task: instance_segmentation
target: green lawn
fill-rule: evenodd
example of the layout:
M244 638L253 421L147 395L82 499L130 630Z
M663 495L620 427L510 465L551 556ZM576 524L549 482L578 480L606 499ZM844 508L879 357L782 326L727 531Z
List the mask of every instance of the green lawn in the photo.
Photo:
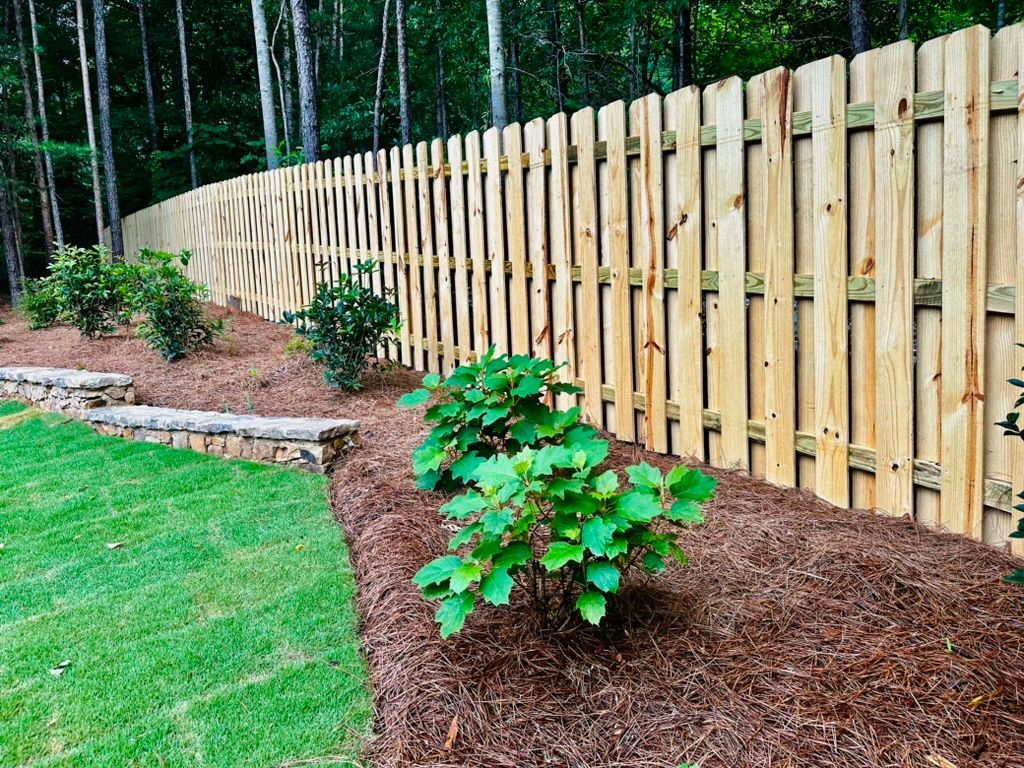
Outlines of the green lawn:
M323 477L94 435L87 427L50 416L23 418L18 405L0 402L0 766L253 766L354 764L370 725L371 709L365 666L358 650L353 578L340 530L332 520Z

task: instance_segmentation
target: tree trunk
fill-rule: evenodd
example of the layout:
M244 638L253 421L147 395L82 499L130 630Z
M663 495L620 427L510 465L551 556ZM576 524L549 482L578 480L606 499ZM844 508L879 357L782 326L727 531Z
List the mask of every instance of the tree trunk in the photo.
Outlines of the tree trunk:
M286 27L283 46L284 72L282 76L282 68L278 62L276 52L276 43L277 35L283 21L287 22L286 17L288 5L287 0L281 0L278 19L270 43L270 51L277 78L286 156L290 156L291 152L292 128L291 114L292 104L290 86L291 76L289 34Z
M319 0L317 11L317 23L313 33L314 41L314 64L313 68L314 74L314 84L318 87L320 80L321 54L323 35L323 22L324 0Z
M579 68L582 102L587 106L591 106L591 96L589 76L590 63L589 59L590 53L588 47L585 16L586 4L587 0L576 0L578 35L580 50L580 63Z
M50 193L37 131L37 123L27 62L27 54L24 37L20 0L15 0L13 4L16 33L18 40L18 51L23 93L25 119L33 152L33 159L37 189L40 200L42 225L47 257L52 257L55 239Z
M1006 6L1005 0L998 0L997 5L995 27L997 31L1001 29L1005 26Z
M520 43L513 37L509 47L510 61L513 117L516 122L523 123L522 80L520 66Z
M491 120L493 126L502 129L507 125L507 112L505 90L505 68L503 42L501 0L486 0L489 60L491 87Z
M28 0L31 38L33 47L33 55L41 132L44 149L44 159L47 182L51 201L54 231L58 247L63 247L64 239L59 204L56 191L55 178L51 153L45 148L49 143L49 132L46 108L46 99L41 68L40 51L34 0Z
M406 12L405 0L396 0L396 42L399 77L399 106L401 133L401 140L404 145L411 142L411 125L409 97L408 54L406 42Z
M567 97L565 84L564 55L560 37L560 15L558 5L558 0L549 0L547 9L549 25L548 42L551 49L551 53L553 76L553 100L556 114L565 111Z
M389 34L390 0L384 0L381 28L382 36L377 68L375 97L373 119L373 146L375 162L380 145L381 119L385 68Z
M435 39L436 55L435 90L436 136L443 137L448 137L447 104L445 81L444 50L444 29L441 0L435 0L434 5L435 21Z
M137 10L140 28L140 36L143 66L143 79L147 102L147 109L150 133L150 153L156 152L159 147L154 91L149 51L148 37L145 16L145 0L137 0Z
M95 51L97 73L98 101L100 109L100 131L103 154L108 216L110 223L112 253L115 259L123 258L124 248L119 206L117 182L111 121L109 76L105 32L105 17L104 0L93 0Z
M306 0L291 0L291 6L298 75L300 111L300 131L305 162L310 163L318 161L320 138L311 31Z
M269 46L263 0L251 0L256 50L258 77L264 133L267 167L269 171L278 168L277 150L278 139L269 51Z
M89 144L95 218L98 238L96 243L102 243L104 235L104 219L97 147L92 105L92 96L88 66L88 57L85 33L84 17L82 0L76 0L76 21L83 94L83 102L85 111L87 134Z
M183 0L176 0L176 8L177 26L181 69L184 115L187 141L191 188L195 189L199 186L194 146L194 133L192 115L192 109L187 52Z
M344 60L344 0L336 0L336 6L334 24L335 33L334 46L336 50L339 66Z
M2 230L2 239L7 271L9 289L12 306L17 307L20 302L24 277L22 269L21 259L15 232L14 215L11 203L10 189L6 175L2 171L2 166L0 166L0 230Z
M672 48L673 60L672 66L673 80L673 89L679 89L693 82L692 67L692 29L691 6L690 0L677 0L677 6L673 15L673 44Z
M867 10L867 0L849 0L849 14L851 30L851 41L854 55L861 53L871 48L870 31Z
M909 38L908 7L908 0L899 0L898 4L897 13L898 32L900 40L905 40Z

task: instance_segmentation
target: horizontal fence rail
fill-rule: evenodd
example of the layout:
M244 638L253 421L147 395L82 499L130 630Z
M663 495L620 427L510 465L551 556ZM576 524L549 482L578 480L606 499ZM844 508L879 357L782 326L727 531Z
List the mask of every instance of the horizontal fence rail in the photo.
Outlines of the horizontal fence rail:
M737 78L543 120L246 176L202 187L124 218L126 249L192 250L189 273L209 286L214 300L275 320L310 301L319 280L335 280L369 258L378 262L369 284L397 296L404 327L383 354L418 370L446 372L494 344L504 351L554 358L583 394L561 398L560 406L580 404L590 422L653 450L748 470L779 485L805 488L833 504L905 515L1002 546L1014 527L1012 487L1024 481L1024 449L993 425L1012 407L1014 394L1005 381L1024 365L1024 291L1024 106L1017 74L1024 69L1024 25L996 33L975 26L915 47L908 40L846 60L834 56L790 71L779 67L743 83Z

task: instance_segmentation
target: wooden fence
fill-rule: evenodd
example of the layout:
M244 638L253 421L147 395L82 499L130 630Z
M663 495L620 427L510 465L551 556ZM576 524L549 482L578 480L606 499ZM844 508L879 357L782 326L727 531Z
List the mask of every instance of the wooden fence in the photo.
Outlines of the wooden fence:
M1017 25L995 34L975 26L915 47L905 41L846 60L836 56L800 67L678 91L486 132L236 178L184 194L125 218L126 246L192 250L191 275L209 284L214 300L274 319L308 301L321 274L331 280L367 258L379 260L372 286L396 291L405 326L389 356L419 370L444 371L488 347L554 358L585 390L579 400L589 419L622 438L656 450L744 468L779 485L802 487L841 507L878 508L1002 545L1013 526L1011 485L1024 483L1023 447L993 426L1012 406L1013 390L1006 382L1024 363L1015 342L1024 336L1024 103L1018 100L1018 74L1024 65L1024 27Z

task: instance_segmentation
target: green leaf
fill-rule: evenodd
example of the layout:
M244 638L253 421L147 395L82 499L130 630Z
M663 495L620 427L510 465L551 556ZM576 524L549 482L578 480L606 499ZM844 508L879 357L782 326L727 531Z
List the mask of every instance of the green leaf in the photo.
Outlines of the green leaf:
M587 565L586 570L586 577L588 581L599 589L604 592L617 592L620 581L620 572L614 565L606 561L595 561Z
M1004 581L1008 583L1020 586L1024 586L1024 569L1017 569L1010 574L1004 577Z
M555 570L563 566L569 562L581 562L583 557L584 551L583 545L557 541L550 544L546 553L541 560L541 564L549 571Z
M642 559L644 565L649 571L656 572L663 570L665 566L663 557L652 551L645 553Z
M495 568L506 568L523 565L528 562L533 558L533 552L527 544L520 542L513 542L505 547L493 560Z
M476 597L472 592L465 592L448 598L443 601L435 614L435 618L439 623L442 638L446 639L462 629L466 618L472 611L475 605Z
M482 523L475 522L459 530L449 543L448 550L453 551L458 549L470 541L482 528Z
M532 472L532 477L544 477L552 474L555 468L563 468L569 465L571 458L569 451L562 446L554 445L547 445L538 450L533 463Z
M450 578L456 569L462 565L462 559L455 555L448 555L436 559L426 564L415 575L412 582L421 587L433 584L439 584Z
M456 593L460 593L466 590L471 584L480 580L482 572L481 565L474 563L463 563L453 571L450 577L449 585L452 591Z
M509 601L509 595L514 585L514 581L505 568L493 568L489 574L481 581L480 591L485 600L494 605L507 605Z
M510 436L521 445L533 445L538 439L536 426L525 420L521 420L512 426L509 432Z
M544 385L543 379L533 376L526 376L513 388L512 393L517 398L531 397L540 393Z
M480 520L485 531L490 534L501 534L513 521L513 515L511 510L507 508L489 511L481 516Z
M420 405L430 400L431 394L427 389L417 389L413 391L405 394L399 399L397 404L399 407L410 408Z
M582 617L588 622L594 625L598 625L606 613L606 599L604 595L599 592L588 590L580 595L576 602L576 607L579 611Z
M498 407L488 408L484 414L483 413L482 422L483 426L489 426L501 420L508 418L511 413L511 408L506 406L504 407Z
M520 479L511 458L504 454L497 454L489 459L477 468L474 474L477 482L485 488L497 488Z
M595 478L592 482L592 486L595 492L603 496L607 496L615 492L618 488L619 482L617 474L613 470L609 470Z
M436 373L429 373L422 379L423 386L429 389L434 389L440 386L441 382L441 377Z
M696 469L685 469L674 481L670 480L668 484L669 490L676 499L703 502L712 498L717 484L717 480Z
M454 478L467 485L472 480L476 469L487 460L475 451L468 451L450 465L449 470L453 478Z
M470 515L483 510L489 507L489 503L487 499L474 491L470 491L463 495L457 497L440 507L439 512L447 517L457 519L462 519Z
M420 446L412 454L414 474L420 475L431 470L438 470L446 457L446 451L438 445L428 443Z
M582 528L582 544L595 554L604 555L612 541L616 526L600 517L593 517L585 522Z
M627 492L619 497L616 504L616 512L628 521L637 522L649 522L663 513L661 505L657 499L649 492L635 489Z
M673 503L667 515L669 519L678 522L694 525L700 524L704 522L703 512L695 502L682 500Z
M632 466L626 468L626 473L633 485L640 487L646 487L654 489L660 488L663 480L661 471L645 462Z

